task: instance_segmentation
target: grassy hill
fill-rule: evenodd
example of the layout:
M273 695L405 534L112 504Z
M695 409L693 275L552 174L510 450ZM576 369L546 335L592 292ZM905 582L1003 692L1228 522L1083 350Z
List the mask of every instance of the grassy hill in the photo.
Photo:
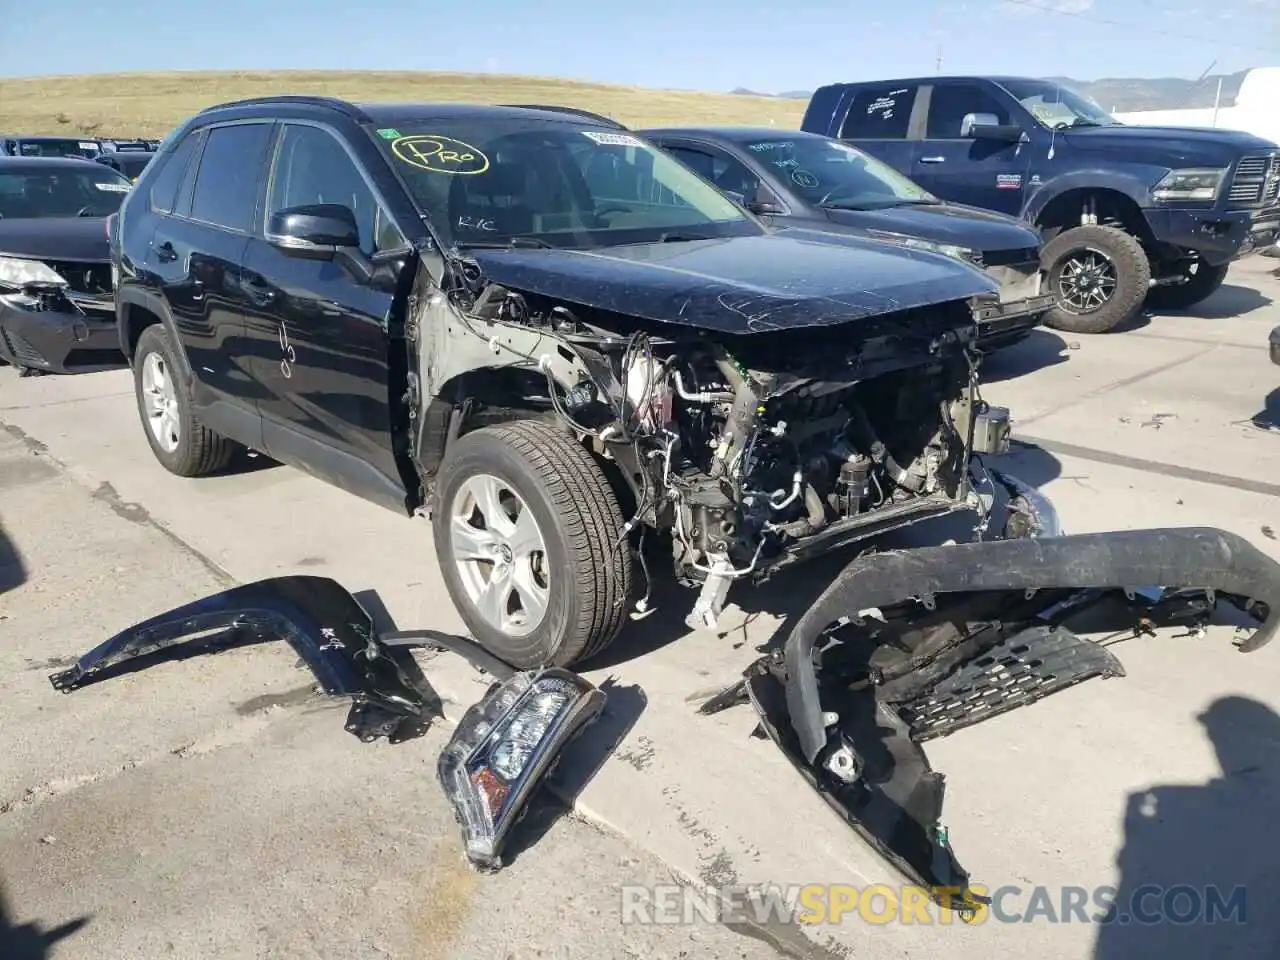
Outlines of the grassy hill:
M575 106L609 115L631 126L683 123L743 123L798 128L805 104L800 100L627 87L537 77L425 72L325 72L218 72L73 76L0 80L0 132L109 136L163 136L186 118L206 106L235 99L279 93L317 93L358 101L413 101L436 100L499 103L543 103Z

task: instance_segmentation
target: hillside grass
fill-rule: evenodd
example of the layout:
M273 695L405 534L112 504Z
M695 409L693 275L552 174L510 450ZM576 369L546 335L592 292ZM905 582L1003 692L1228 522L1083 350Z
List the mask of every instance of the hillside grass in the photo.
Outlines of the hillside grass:
M798 129L806 102L776 98L617 86L550 78L501 75L421 72L290 71L286 72L207 72L104 75L0 79L0 133L162 137L191 115L208 106L242 98L274 94L322 94L357 101L452 101L493 103L541 103L573 106L609 115L632 127L674 124L746 124Z

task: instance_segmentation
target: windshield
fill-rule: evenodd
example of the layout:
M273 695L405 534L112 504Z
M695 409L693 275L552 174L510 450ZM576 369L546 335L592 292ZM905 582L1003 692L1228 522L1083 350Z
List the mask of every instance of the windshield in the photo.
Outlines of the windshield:
M782 139L757 140L746 144L746 149L766 164L775 168L789 188L808 202L829 207L853 209L871 209L912 204L938 202L933 195L881 161L839 141L807 137L792 140Z
M1093 100L1052 81L1029 80L1003 82L1002 86L1012 95L1044 126L1053 129L1076 126L1120 125L1118 121Z
M130 181L114 170L89 164L82 170L73 170L53 164L57 169L38 170L34 169L0 171L0 217L7 219L90 216L104 217L116 212L131 186Z
M513 241L576 248L667 240L687 240L761 233L763 229L725 196L674 159L631 134L578 123L500 116L415 124L416 130L376 130L376 140L445 244L505 245Z
M32 140L19 140L17 144L17 155L25 157L59 157L82 158L96 155L99 151L96 143L71 139L34 139Z

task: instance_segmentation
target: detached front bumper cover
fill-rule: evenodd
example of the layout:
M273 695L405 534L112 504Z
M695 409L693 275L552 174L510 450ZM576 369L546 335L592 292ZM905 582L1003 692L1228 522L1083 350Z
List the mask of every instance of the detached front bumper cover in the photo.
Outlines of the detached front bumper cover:
M783 648L753 663L744 680L701 708L707 714L748 696L765 731L808 782L869 843L910 880L952 905L971 902L968 875L956 860L941 820L944 778L933 771L920 744L1028 704L1091 678L1123 676L1124 670L1110 650L1075 635L1064 623L1082 611L1105 612L1108 600L1140 634L1160 622L1205 618L1223 598L1261 623L1237 648L1252 652L1272 640L1280 615L1280 565L1237 535L1211 528L1148 530L982 542L898 551L858 558L842 572L798 622Z
M51 686L64 693L174 657L180 647L182 655L276 640L285 640L307 665L328 695L352 698L345 729L365 743L386 737L392 744L423 736L434 719L443 717L442 702L410 654L411 647L457 653L496 681L483 698L466 711L438 763L439 780L463 828L467 858L479 868L499 869L503 844L536 790L556 764L566 746L603 711L605 694L574 673L556 668L521 673L466 638L430 630L376 633L372 619L351 593L331 578L292 576L255 582L198 600L139 623L115 635L80 658L72 668L50 675Z

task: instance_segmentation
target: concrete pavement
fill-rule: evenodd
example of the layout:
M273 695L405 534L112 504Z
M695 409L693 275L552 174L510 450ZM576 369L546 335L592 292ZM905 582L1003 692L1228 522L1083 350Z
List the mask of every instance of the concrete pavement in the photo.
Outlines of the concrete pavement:
M749 707L699 719L687 698L733 678L826 583L834 564L799 570L756 592L736 592L721 635L685 635L683 594L634 627L591 678L614 688L602 731L622 736L620 748L578 796L578 810L606 834L569 820L555 825L506 873L479 879L457 872L456 836L441 811L430 769L441 734L394 750L361 746L340 730L341 715L304 696L309 679L283 651L260 648L167 665L58 698L43 678L51 663L80 653L128 623L229 583L300 571L334 576L353 590L374 589L397 625L461 629L433 561L427 524L397 517L287 468L252 463L235 475L188 482L168 475L149 455L126 373L20 380L0 377L0 421L9 435L0 469L0 519L28 567L25 581L0 598L1 717L13 747L0 756L0 852L17 915L61 923L93 909L98 919L61 941L55 956L131 956L179 926L194 938L173 940L177 956L422 956L396 897L460 904L459 935L422 935L450 956L482 955L478 916L521 908L558 936L571 955L766 949L717 927L620 929L609 888L666 870L710 883L894 883L890 870L844 829L769 743L753 739ZM1245 716L1237 696L1280 710L1280 650L1235 654L1226 626L1201 639L1165 636L1122 645L1128 678L1089 683L930 746L932 763L948 776L947 818L956 852L979 882L1022 886L1004 912L1025 912L1032 887L1122 885L1138 874L1168 884L1250 883L1259 904L1272 869L1252 846L1276 800L1280 728L1244 733L1235 753L1223 747L1221 726L1196 718L1216 701ZM1153 317L1124 332L1090 338L1044 331L989 363L987 399L1013 408L1016 436L1039 444L1012 454L1008 466L1055 498L1070 532L1205 523L1233 530L1280 557L1277 477L1280 369L1268 364L1265 335L1280 319L1275 261L1257 258L1233 269L1226 287L1190 315ZM795 955L889 957L926 955L1100 957L1115 949L1198 957L1204 927L1113 927L1044 921L1034 923L840 925L766 932ZM1224 954L1277 942L1280 927L1254 907L1249 922L1212 931ZM440 659L428 665L433 682L457 702L470 702L482 689L462 665ZM645 869L602 867L575 878L571 850L627 850ZM1177 785L1181 820L1134 815L1146 796ZM594 927L554 910L574 890L604 918ZM1165 855L1167 846L1199 851L1193 870ZM542 857L561 865L543 878L525 864ZM334 850L325 829L353 838ZM465 889L425 897L433 883Z

